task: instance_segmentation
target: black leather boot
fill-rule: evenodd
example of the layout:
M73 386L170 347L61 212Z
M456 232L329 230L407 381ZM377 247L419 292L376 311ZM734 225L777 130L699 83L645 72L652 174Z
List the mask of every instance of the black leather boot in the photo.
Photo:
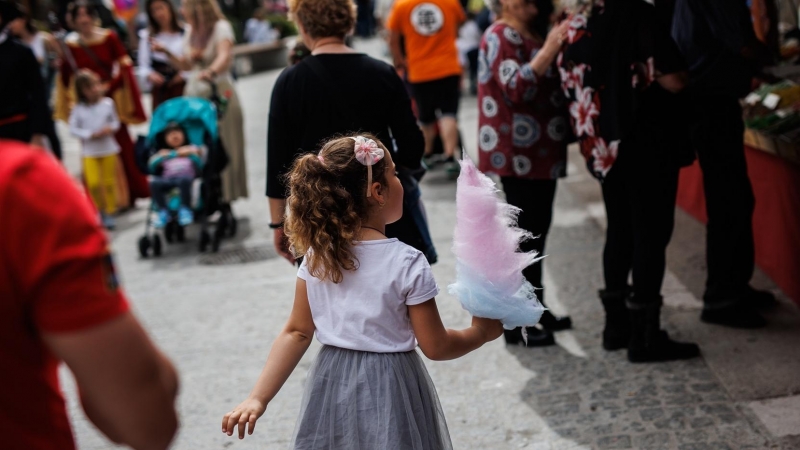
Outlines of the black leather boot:
M504 337L507 345L518 345L528 347L539 347L555 345L554 335L550 332L536 327L527 327L527 345L522 336L521 328L517 328L513 330L504 330Z
M550 310L545 310L542 315L540 319L539 324L546 330L551 332L560 331L572 328L572 322L570 316L556 316L551 313Z
M610 351L627 348L630 342L631 333L630 316L626 304L626 302L632 291L630 287L624 289L615 291L601 290L598 293L605 310L605 325L602 337L602 345L605 350Z
M631 323L631 339L628 349L628 361L636 363L659 362L694 358L700 355L700 348L695 343L682 343L671 340L666 332L660 329L660 316L661 302L645 305L632 303L628 301Z

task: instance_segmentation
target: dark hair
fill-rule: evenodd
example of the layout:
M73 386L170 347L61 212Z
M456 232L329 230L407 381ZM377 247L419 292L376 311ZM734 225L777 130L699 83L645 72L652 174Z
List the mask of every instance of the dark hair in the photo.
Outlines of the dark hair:
M162 2L166 4L170 12L171 18L170 26L174 31L183 32L183 28L179 24L174 6L170 0L147 0L146 5L146 10L151 36L162 31L158 23L153 16L151 12L151 6L157 2Z
M95 19L100 19L98 7L94 3L87 0L76 0L68 5L67 11L67 15L70 21L74 23L75 16L80 9L84 9L86 13Z
M306 255L309 273L323 281L329 280L337 284L343 280L342 270L355 270L358 264L352 249L363 223L368 217L371 207L367 195L367 168L354 157L354 136L342 136L333 138L324 144L318 155L306 154L297 158L287 178L290 191L287 201L289 211L284 228L295 256ZM385 157L372 166L373 180L388 188ZM387 154L388 151L375 136L360 135L375 141Z
M76 73L75 80L75 89L77 97L78 103L88 103L88 100L85 96L83 90L94 82L99 82L100 78L96 73L88 69L81 69Z
M289 53L289 62L291 66L293 66L301 62L305 58L311 54L310 50L301 42L299 40L295 45L293 49Z
M0 30L1 30L12 21L24 16L24 14L20 7L16 2L9 0L0 0Z

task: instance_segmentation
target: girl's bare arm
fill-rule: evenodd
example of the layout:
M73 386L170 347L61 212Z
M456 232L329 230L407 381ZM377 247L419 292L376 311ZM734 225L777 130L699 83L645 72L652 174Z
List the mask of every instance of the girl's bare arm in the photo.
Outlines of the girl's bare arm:
M434 298L421 304L408 307L410 320L420 348L427 358L434 360L448 360L458 358L480 347L485 343L493 340L502 335L503 325L497 320L472 317L472 327L462 330L446 329L442 322Z
M273 344L264 367L253 389L247 399L223 417L222 426L222 432L232 435L237 426L239 438L244 439L246 427L248 434L252 434L257 420L263 415L269 402L273 399L297 365L311 343L315 329L308 300L305 280L298 278L296 285L296 293L292 312L284 328Z

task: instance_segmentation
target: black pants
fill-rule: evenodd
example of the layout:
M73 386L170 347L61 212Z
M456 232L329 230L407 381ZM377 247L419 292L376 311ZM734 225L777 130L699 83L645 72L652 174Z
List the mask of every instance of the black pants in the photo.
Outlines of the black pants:
M553 204L558 180L539 180L523 179L512 177L501 177L504 192L508 203L521 209L518 219L518 226L532 233L535 238L524 242L520 246L521 251L529 251L534 250L543 256L547 237L551 225L553 212ZM523 271L524 278L537 288L542 288L542 261L530 266ZM544 290L537 290L537 296L540 301L544 302Z
M604 180L602 186L607 216L607 232L603 258L605 284L608 291L617 291L627 288L629 275L632 270L634 295L631 303L646 306L661 303L661 291L666 265L666 248L672 235L679 169L676 164L670 164L664 151L658 149L657 145L648 145L649 138L631 138L620 145L618 159Z
M706 308L719 308L734 304L748 285L754 270L754 246L752 226L752 216L754 208L754 198L747 170L743 142L744 127L741 107L736 97L694 95L692 103L692 142L697 154L702 171L708 215L707 234L707 256L708 276L704 298Z

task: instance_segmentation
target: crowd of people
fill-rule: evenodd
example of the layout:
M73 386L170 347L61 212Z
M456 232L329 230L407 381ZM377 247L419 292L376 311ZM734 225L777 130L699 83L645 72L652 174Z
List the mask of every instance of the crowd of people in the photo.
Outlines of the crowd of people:
M324 345L310 371L294 441L295 448L371 448L440 449L452 447L437 393L415 348L434 361L460 357L503 335L506 343L535 347L554 344L553 333L573 327L572 319L546 312L537 326L505 331L498 320L474 317L469 329L445 329L434 301L439 291L429 266L437 260L418 196L421 174L441 162L455 172L462 143L457 119L466 60L479 109L477 136L480 170L498 176L508 203L520 209L518 225L536 238L523 243L520 250L544 253L559 178L567 176L567 145L575 141L602 193L608 222L602 263L605 284L598 294L606 313L601 345L608 351L623 349L634 364L699 357L698 345L673 341L659 325L667 246L672 236L679 169L698 158L703 171L708 210L708 276L701 321L732 327L753 329L767 324L757 310L776 302L771 294L753 289L752 195L744 159L741 99L770 55L755 33L745 1L679 0L650 3L640 0L561 0L490 0L477 12L456 0L395 0L384 22L393 66L353 50L346 41L353 31L368 37L376 28L371 0L293 0L288 5L303 43L274 85L269 112L266 188L276 251L299 269L293 309L249 398L223 416L222 432L242 438L253 428L316 337ZM128 125L147 121L134 66L149 84L154 108L179 96L211 98L224 91L226 109L219 119L220 139L229 160L220 185L227 203L248 195L243 116L231 71L234 31L215 0L182 0L180 13L169 0L147 0L148 28L140 33L136 66L116 32L101 27L96 4L86 0L70 2L64 20L71 32L59 38L38 33L24 11L8 0L0 0L0 81L9 95L0 107L0 137L60 151L52 119L64 120L82 145L82 180L95 209L53 159L22 144L0 144L0 205L14 211L1 226L9 240L0 257L0 292L4 335L0 356L18 368L9 375L32 399L0 395L0 429L22 448L74 448L55 372L60 359L75 373L86 414L111 440L138 448L166 448L177 427L174 405L178 381L170 362L155 348L132 315L117 282L102 225L112 229L116 212L153 193L162 226L168 221L163 190L176 187L182 190L179 223L191 224L187 182L202 169L205 149L188 143L185 129L174 123L164 128L166 147L151 156L146 165L161 175L149 179L137 167ZM523 271L543 302L542 264ZM44 436L29 419L47 410L52 432ZM43 237L33 244L16 239L35 225ZM45 265L37 254L58 254ZM52 112L48 101L51 83L55 86ZM247 33L264 33L256 22Z

